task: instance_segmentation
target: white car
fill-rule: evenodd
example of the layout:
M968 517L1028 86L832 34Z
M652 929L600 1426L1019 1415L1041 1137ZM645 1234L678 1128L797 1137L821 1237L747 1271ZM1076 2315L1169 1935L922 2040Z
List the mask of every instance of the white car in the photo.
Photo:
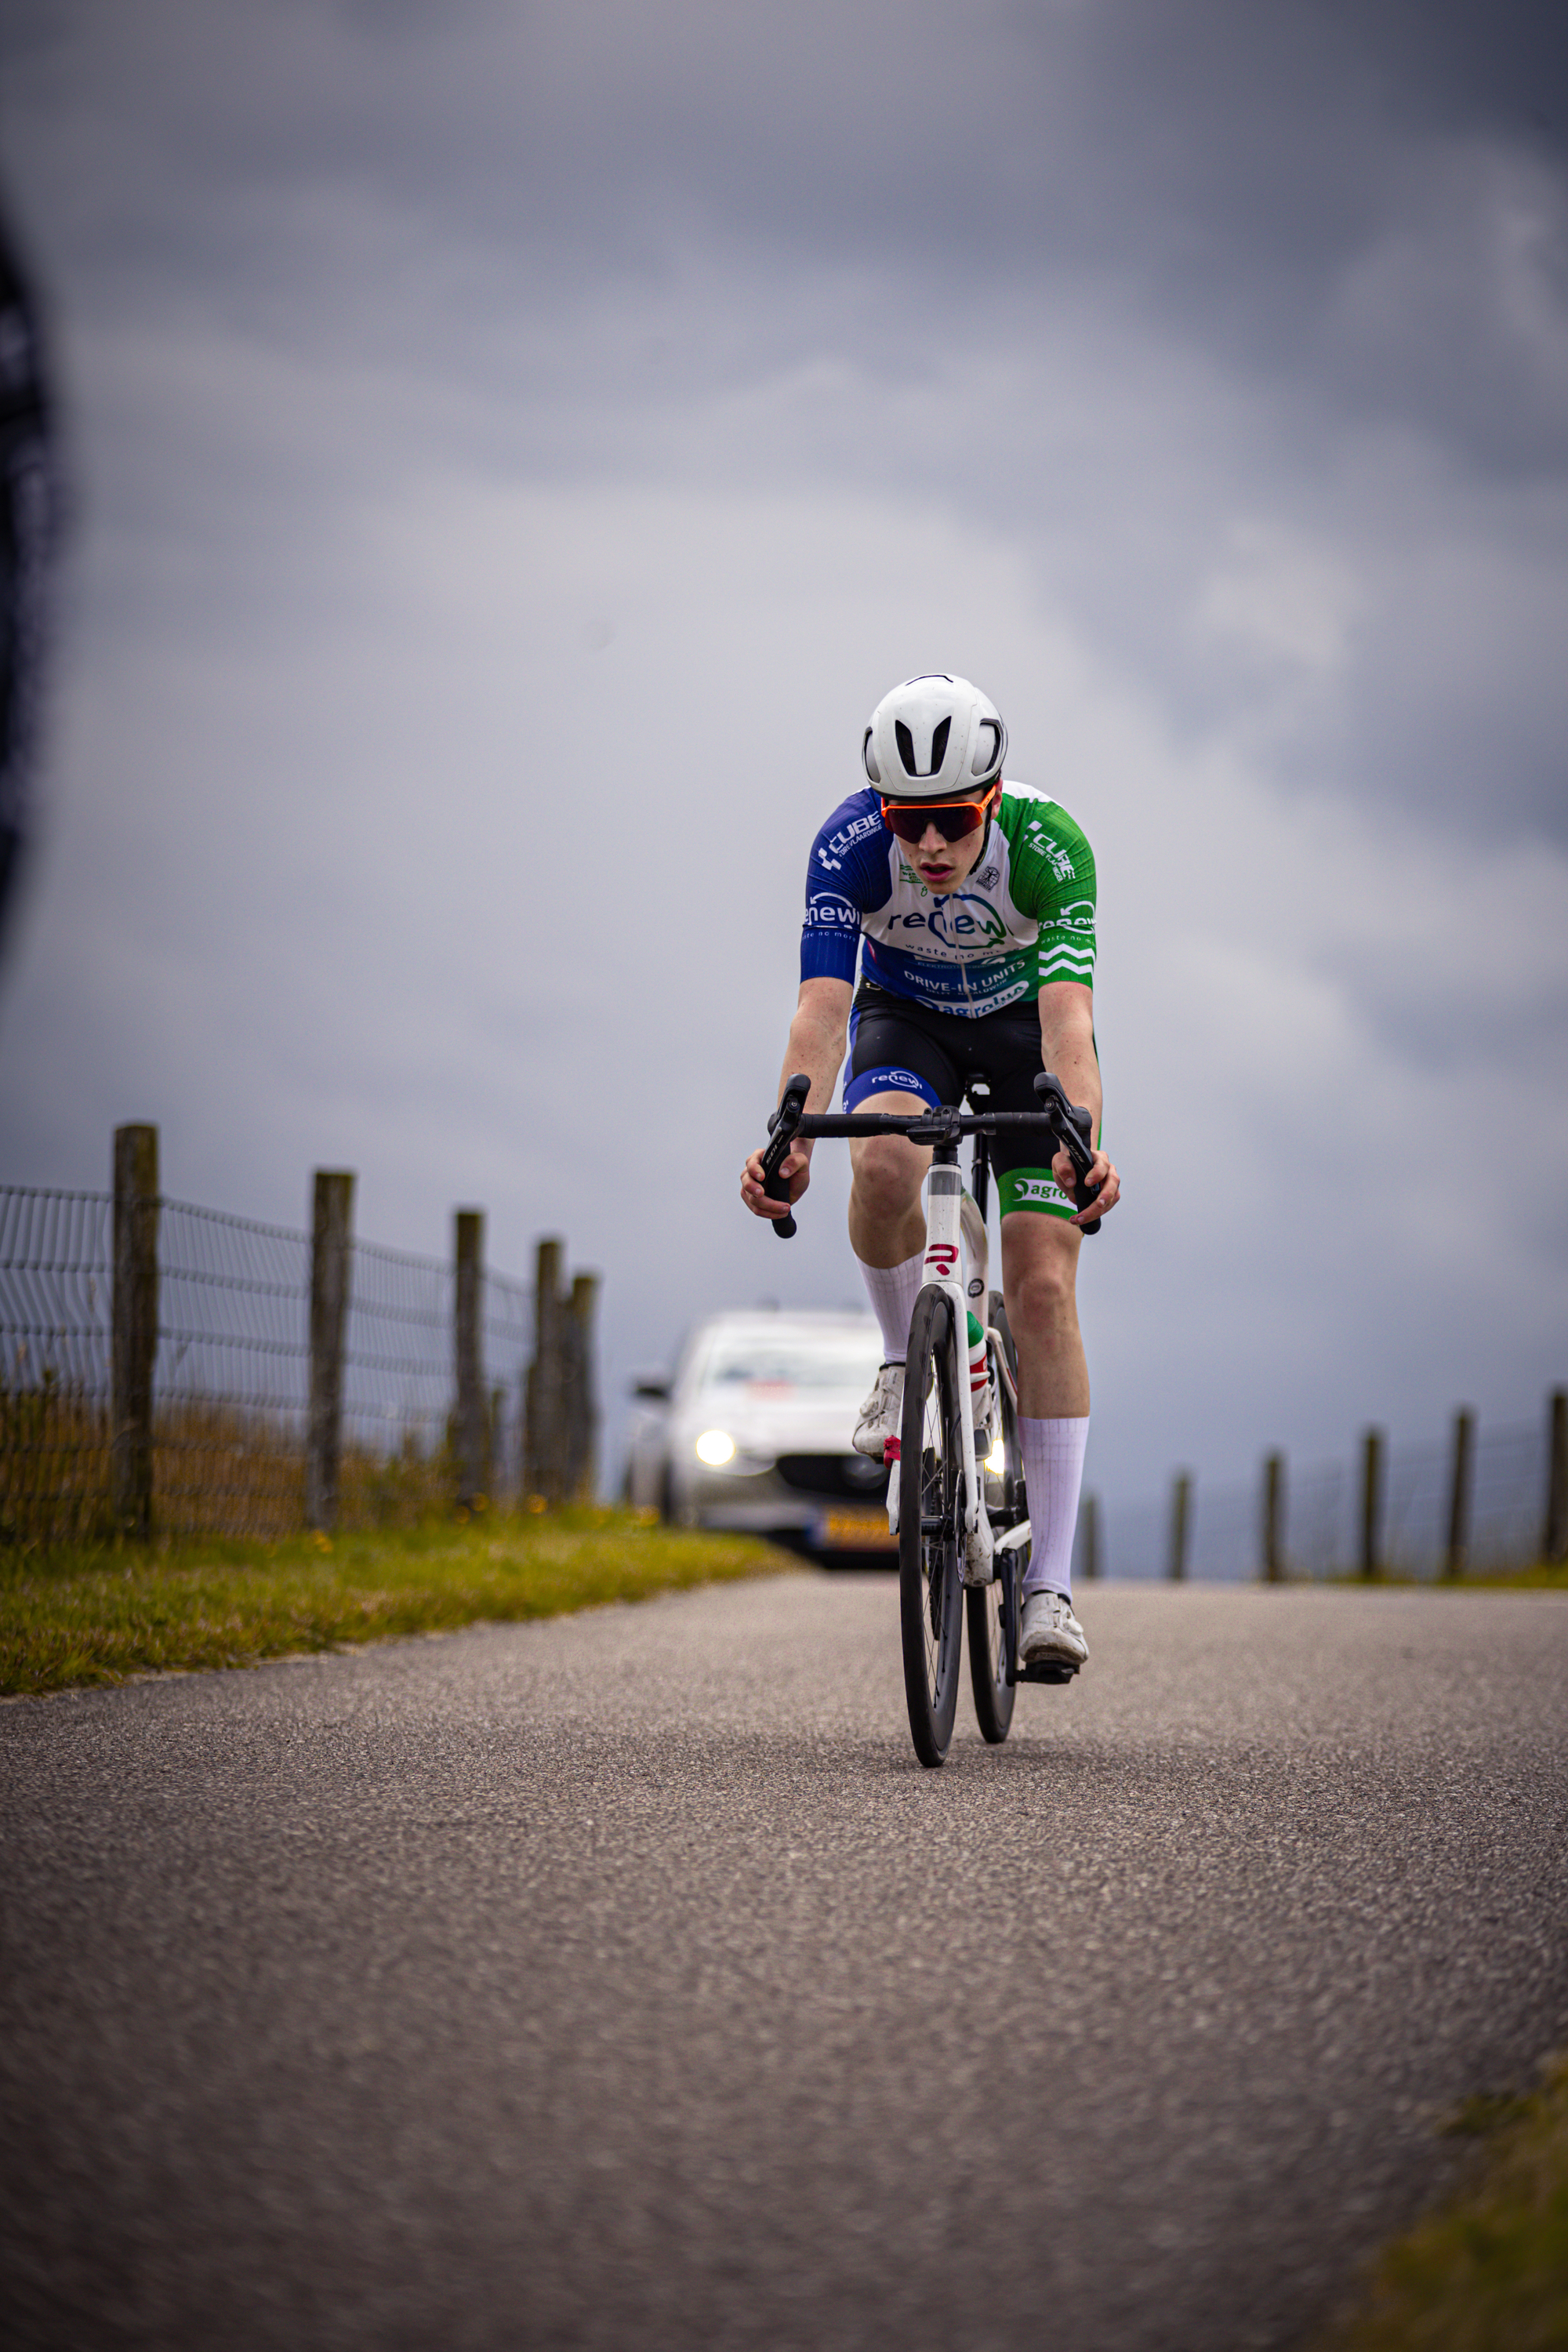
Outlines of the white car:
M776 1537L817 1554L894 1550L886 1518L887 1469L852 1450L851 1436L859 1406L872 1384L882 1355L879 1327L868 1314L761 1310L719 1314L699 1325L684 1346L673 1377L646 1376L633 1391L644 1409L633 1431L627 1476L628 1499L676 1524Z

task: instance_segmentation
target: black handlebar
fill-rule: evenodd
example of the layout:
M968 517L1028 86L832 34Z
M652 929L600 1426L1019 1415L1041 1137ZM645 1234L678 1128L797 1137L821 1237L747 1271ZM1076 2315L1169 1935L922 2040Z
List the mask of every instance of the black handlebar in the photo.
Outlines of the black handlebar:
M962 1137L1022 1129L1049 1132L1070 1157L1075 1170L1075 1206L1080 1211L1091 1205L1100 1190L1083 1181L1093 1161L1091 1113L1084 1107L1072 1106L1055 1074L1043 1071L1033 1081L1042 1107L1036 1112L982 1111L964 1114L957 1106L939 1106L919 1114L868 1113L805 1115L804 1108L811 1086L808 1075L797 1072L789 1077L778 1108L767 1122L771 1139L763 1155L763 1192L769 1200L788 1201L788 1189L778 1171L796 1136L809 1139L898 1133L917 1143L954 1146ZM792 1237L797 1230L793 1214L773 1222L780 1239ZM1087 1237L1100 1231L1101 1219L1096 1218L1079 1228Z

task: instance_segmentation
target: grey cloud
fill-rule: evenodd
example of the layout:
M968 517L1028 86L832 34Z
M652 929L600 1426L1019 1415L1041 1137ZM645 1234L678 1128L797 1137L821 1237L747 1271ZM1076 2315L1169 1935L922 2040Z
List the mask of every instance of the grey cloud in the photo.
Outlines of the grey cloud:
M652 8L626 0L551 6L205 8L169 0L130 15L102 0L77 0L34 17L22 58L54 58L131 91L174 191L222 172L239 218L248 194L362 189L478 229L527 257L606 271L658 266L671 243L703 236L880 268L900 258L931 267L933 310L964 293L944 269L1016 283L1021 273L1110 268L1142 294L1200 311L1206 331L1246 335L1250 317L1304 352L1289 325L1303 303L1318 310L1398 210L1433 143L1488 142L1561 191L1565 42L1559 12L1544 6L1273 5L1208 0L1164 10L1125 0L1040 7L986 0L960 11L893 0L734 9L716 0ZM889 345L892 363L921 366L926 329L913 317ZM163 214L159 227L190 238L211 223Z
M134 13L80 0L33 32L32 72L81 79L79 229L125 289L167 282L175 255L214 305L295 333L311 287L342 336L374 344L459 303L464 245L476 256L475 301L574 323L586 299L668 304L672 332L661 352L618 353L612 372L664 374L673 389L783 364L815 330L798 285L833 272L859 289L826 344L889 389L1009 352L1066 324L1088 296L1254 383L1308 418L1425 432L1476 467L1504 475L1561 470L1568 429L1568 330L1560 13L1542 6L1249 5L1221 0L1161 10L1121 0L1041 8L990 0L960 12L885 0L735 10L714 0L656 8L620 0L568 7L199 9L172 0ZM680 310L690 257L751 286L724 334L713 311L694 338ZM432 241L458 259L444 287L427 278ZM95 206L106 171L121 180L113 207ZM374 219L380 241L356 247L355 226Z

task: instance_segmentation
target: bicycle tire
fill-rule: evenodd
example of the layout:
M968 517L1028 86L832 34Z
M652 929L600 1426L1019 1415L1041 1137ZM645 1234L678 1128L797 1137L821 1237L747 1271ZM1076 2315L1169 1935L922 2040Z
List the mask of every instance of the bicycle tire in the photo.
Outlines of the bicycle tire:
M1019 1570L998 1559L996 1575L990 1585L966 1591L971 1682L977 1722L984 1740L994 1746L1004 1743L1010 1729L1016 1696L1016 1684L1009 1680L1009 1613ZM985 1473L986 1489L998 1486L1003 1516L1010 1520L1024 1489L1016 1412L1004 1382L993 1372L999 1408L1004 1462L999 1482ZM1016 1355L1000 1292L992 1291L987 1301L988 1319L998 1332L1016 1382Z
M929 1285L918 1294L910 1326L902 1412L900 1473L900 1607L905 1685L911 1736L920 1762L930 1769L942 1765L950 1744L955 1717L962 1656L963 1616L959 1538L964 1487L953 1364L952 1308L947 1294Z

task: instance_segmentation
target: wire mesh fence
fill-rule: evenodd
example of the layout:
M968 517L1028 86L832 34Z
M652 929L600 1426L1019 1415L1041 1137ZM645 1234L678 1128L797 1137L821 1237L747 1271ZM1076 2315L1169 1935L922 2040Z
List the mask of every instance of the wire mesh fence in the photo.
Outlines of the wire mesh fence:
M341 1476L342 1514L344 1525L384 1525L448 1502L454 1488L450 1428L453 1402L454 1270L451 1264L356 1242L353 1248L344 1360L343 1452ZM489 1411L490 1497L510 1500L519 1491L523 1390L533 1328L531 1287L488 1270L484 1277L481 1327Z
M153 1485L154 1526L163 1534L281 1537L303 1526L310 1381L310 1236L167 1199L158 1208L158 1339L153 1375ZM104 1535L112 1529L111 1421L112 1196L0 1186L0 1540L57 1543ZM353 1244L345 1349L339 1524L345 1528L406 1522L452 1500L454 1272L451 1264L359 1242ZM516 1494L521 1454L522 1397L533 1327L531 1287L488 1270L483 1276L481 1327L490 1417L491 1496Z
M1549 1474L1549 1429L1542 1423L1479 1429L1475 1439L1467 1548L1468 1572L1502 1574L1530 1565L1540 1557ZM1443 1443L1391 1449L1386 1460L1377 1525L1376 1555L1381 1570L1394 1576L1435 1579L1445 1571L1450 1531L1452 1453ZM1280 1535L1283 1571L1292 1578L1322 1579L1356 1573L1362 1563L1363 1498L1360 1466L1331 1461L1284 1473ZM1260 1575L1264 1558L1264 1491L1262 1479L1206 1487L1195 1479L1190 1491L1186 1572L1195 1578L1229 1582ZM1146 1579L1168 1576L1172 1559L1172 1504L1167 1500L1100 1504L1099 1539L1102 1574Z
M159 1330L154 1369L153 1481L154 1523L162 1529L184 1534L281 1535L301 1525L304 1501L304 1433L309 1381L308 1312L310 1244L307 1236L175 1201L162 1203L159 1240Z
M96 1532L103 1516L110 1478L110 1198L104 1194L0 1187L0 1540L27 1534L48 1543L71 1540Z

